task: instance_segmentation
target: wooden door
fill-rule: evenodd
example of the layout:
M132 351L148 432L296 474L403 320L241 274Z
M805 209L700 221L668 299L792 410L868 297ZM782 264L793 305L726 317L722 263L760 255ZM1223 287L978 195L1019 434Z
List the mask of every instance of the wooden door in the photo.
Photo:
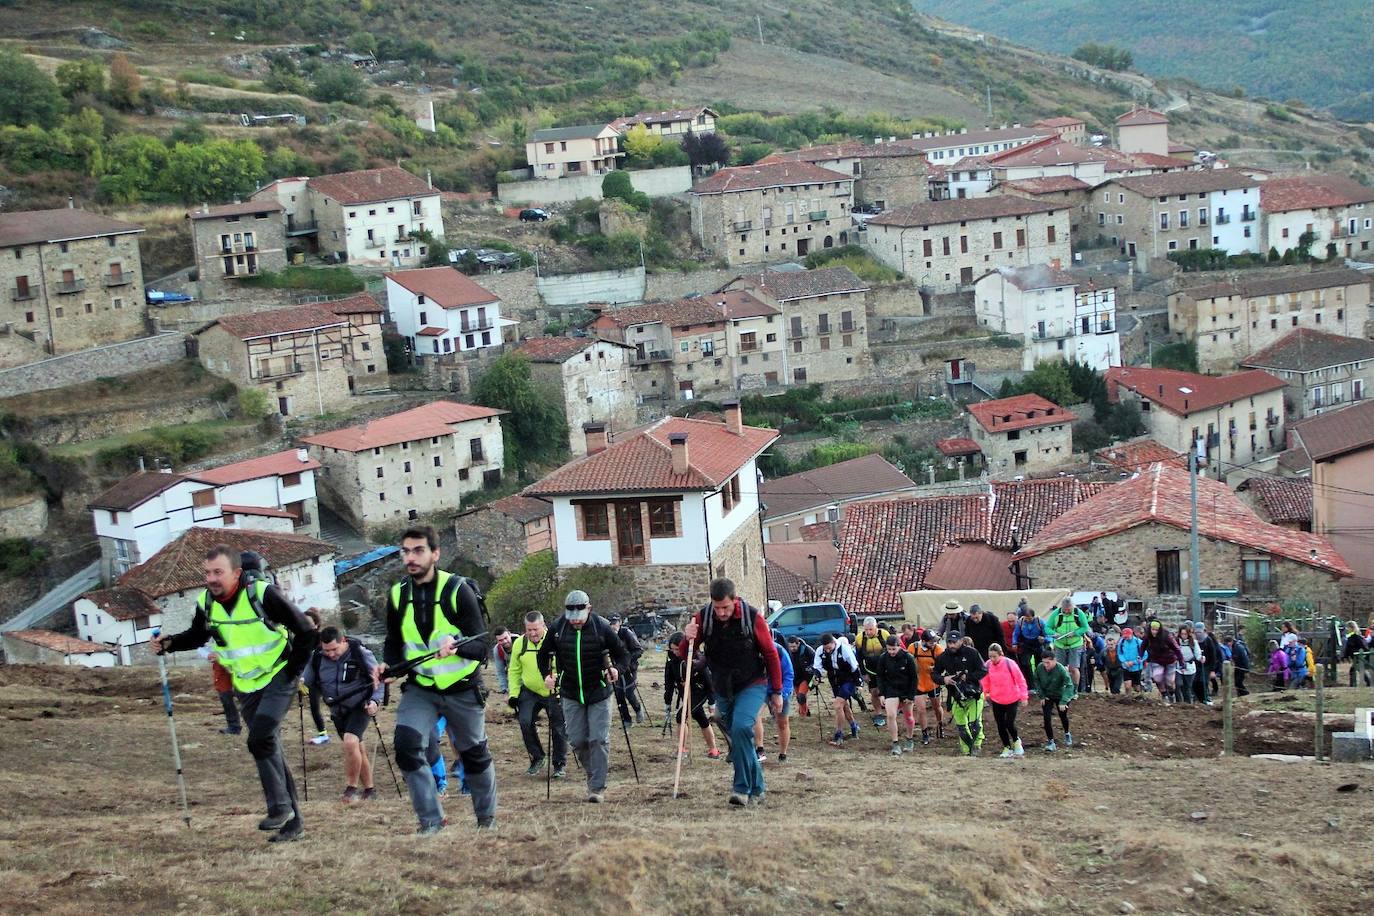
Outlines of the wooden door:
M620 562L642 562L645 558L645 547L640 503L636 502L618 502L614 504L617 529L617 543Z

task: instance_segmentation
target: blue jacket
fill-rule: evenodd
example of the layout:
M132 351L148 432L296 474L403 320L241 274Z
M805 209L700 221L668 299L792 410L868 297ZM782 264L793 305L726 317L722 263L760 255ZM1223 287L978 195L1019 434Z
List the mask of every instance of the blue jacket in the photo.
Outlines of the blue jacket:
M1037 617L1031 616L1018 618L1012 636L1012 642L1014 646L1028 645L1033 649L1038 649L1042 647L1047 634L1044 622Z
M1118 659L1124 671L1137 671L1142 670L1143 662L1143 642L1139 637L1134 636L1120 640L1117 647Z
M781 695L785 700L793 694L795 688L794 675L794 670L790 654L784 646L776 643L782 672L782 688Z

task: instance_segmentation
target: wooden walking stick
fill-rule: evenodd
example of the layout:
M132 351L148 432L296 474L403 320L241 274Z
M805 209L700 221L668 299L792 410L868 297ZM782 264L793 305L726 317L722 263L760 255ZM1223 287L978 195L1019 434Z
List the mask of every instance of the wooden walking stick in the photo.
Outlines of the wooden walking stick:
M687 647L685 666L683 697L679 719L679 729L678 748L672 797L676 799L679 795L679 788L683 757L686 744L686 723L691 704L691 692L693 673L694 647L694 640L689 640Z

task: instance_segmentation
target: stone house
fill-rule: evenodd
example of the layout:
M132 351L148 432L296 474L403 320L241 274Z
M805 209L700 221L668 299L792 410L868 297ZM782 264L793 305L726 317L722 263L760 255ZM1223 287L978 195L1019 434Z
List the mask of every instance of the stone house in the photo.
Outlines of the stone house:
M552 501L558 567L615 566L630 575L639 603L691 609L702 605L711 578L725 576L734 579L743 598L761 605L766 594L765 567L759 521L757 458L779 436L775 430L742 426L738 402L725 404L725 423L668 417L640 432L571 462L525 490L524 495Z
M1224 376L1209 376L1176 370L1141 367L1112 367L1106 373L1109 398L1114 402L1125 399L1136 403L1151 437L1167 448L1186 455L1197 442L1208 468L1219 474L1249 464L1284 450L1284 381L1263 370L1251 370Z
M1180 171L1115 179L1094 190L1090 210L1096 211L1097 230L1123 253L1144 267L1150 258L1163 259L1171 252L1212 248L1233 254L1261 252L1260 183L1238 169L1220 168L1196 171Z
M467 354L503 345L502 328L515 322L501 320L500 298L454 268L442 266L385 273L387 302L391 318L416 358L426 359L457 354Z
M346 364L350 392L389 388L389 374L384 347L383 335L386 310L367 292L318 304L347 322L347 335L346 350L350 357Z
M1038 120L1031 125L1032 128L1045 129L1051 130L1064 141L1080 146L1087 146L1088 140L1086 122L1079 118L1067 116L1060 116Z
M293 225L315 224L318 249L324 256L334 255L350 263L407 267L418 265L428 253L427 243L416 234L425 231L442 240L445 235L439 192L426 181L398 167L388 167L312 177L307 182L309 218ZM264 189L253 196L258 200L269 189Z
M326 504L365 535L381 528L421 520L433 513L458 511L465 494L500 486L504 465L504 447L500 418L506 411L440 400L359 425L306 437L302 441L312 457L323 466L317 483Z
M285 218L284 235L288 245L297 246L314 251L320 250L317 242L318 226L314 205L309 188L310 177L300 176L277 179L260 188L249 198L256 202L277 202L281 207Z
M1337 255L1358 260L1368 260L1374 235L1374 191L1349 177L1333 175L1305 175L1296 177L1270 178L1260 185L1264 245L1282 254L1300 246L1302 237L1310 232L1312 239L1309 251L1315 256L1324 258L1332 245Z
M781 365L778 369L780 382L786 385L848 380L865 377L871 369L867 323L870 286L845 266L801 271L770 271L738 277L724 286L721 292L746 291L760 301L777 309L786 338Z
M348 320L317 304L282 309L223 316L195 333L199 361L210 371L235 383L241 389L260 389L279 415L322 414L347 406L350 396L350 366L356 358L349 348L351 334Z
M780 309L761 300L744 290L727 290L713 293L708 298L722 311L727 323L726 351L733 369L733 387L740 391L785 385L783 326Z
M997 187L998 193L1020 197L1065 210L1069 217L1070 242L1075 248L1080 241L1095 235L1095 230L1089 228L1089 235L1084 235L1083 230L1089 223L1087 216L1092 187L1087 182L1072 176L1063 176L1019 179L1000 183Z
M637 401L631 381L631 355L638 352L626 343L592 337L541 337L528 339L518 344L515 350L530 361L533 380L550 386L560 393L568 426L568 447L574 458L586 454L583 425L593 423L601 424L607 436L613 438L623 430L629 430L637 424Z
M850 234L854 177L804 162L780 162L722 169L695 184L691 191L691 223L693 236L702 247L730 265L804 258L809 252L846 244Z
M518 567L529 555L555 548L552 505L549 501L516 494L460 513L453 522L459 555L472 559L489 570L493 576L502 576Z
M721 309L703 297L645 304L603 312L587 325L587 330L601 337L629 345L633 350L630 355L632 385L638 400L688 400L733 389L734 374L728 350L727 322Z
M916 489L917 484L878 454L871 454L843 462L766 481L761 486L763 540L769 545L803 541L803 528L829 522L829 507L835 507L835 526L843 525L845 512L851 504L879 499L892 499Z
M260 275L263 271L280 272L287 266L285 224L282 205L276 200L264 198L214 207L203 206L186 214L190 229L200 300L211 302L234 298L239 292L238 279Z
M1244 368L1263 369L1284 380L1288 386L1285 396L1286 414L1291 422L1356 404L1369 396L1374 378L1374 342L1365 337L1350 337L1300 327L1265 349L1240 361Z
M1116 321L1115 289L1108 287L1099 289L1086 282L1082 283L1072 274L1051 265L1036 265L1028 267L995 269L975 280L975 314L980 324L1005 333L1024 336L1022 369L1029 370L1038 362L1048 360L1077 361L1100 371L1121 363L1120 344Z
M636 126L642 126L651 133L680 141L685 135L715 133L717 112L708 107L699 107L672 109L663 111L643 112L615 119L610 126L623 136Z
M544 180L605 174L618 168L618 159L625 154L619 150L620 131L611 123L603 123L536 130L525 143L525 155L533 179Z
M1051 470L1072 460L1072 425L1077 416L1037 394L1026 395L984 401L968 405L968 434L978 445L985 458L988 473L992 478L1005 480L1015 476L1025 476Z
M1289 427L1289 439L1297 455L1309 462L1312 500L1312 531L1329 539L1361 580L1374 579L1374 543L1368 536L1369 519L1374 511L1374 495L1370 494L1369 480L1374 479L1374 401L1368 400L1350 407L1297 422Z
M0 283L4 287L0 323L40 344L50 354L68 353L114 342L146 336L143 280L138 237L143 228L68 205L63 209L0 213Z
M1238 497L1257 512L1262 519L1277 526L1299 531L1311 532L1313 519L1313 489L1311 479L1306 477L1280 477L1258 476L1244 480L1236 489Z
M116 663L115 654L106 646L52 631L40 629L8 630L0 634L0 642L3 646L6 664L43 664L88 667L113 667Z
M976 277L999 266L1020 267L1046 263L1059 266L1070 261L1069 211L1048 204L1009 195L979 198L939 200L897 208L868 220L865 244L872 256L918 283L923 291L946 294L972 285Z
M1117 148L1126 153L1145 153L1167 157L1171 151L1168 135L1169 119L1164 113L1139 107L1116 118L1117 139Z
M929 167L922 151L897 143L866 143L851 141L772 154L758 163L804 162L854 178L853 195L855 203L867 204L880 210L930 199L927 178Z
M1192 584L1189 580L1190 485L1188 472L1170 464L1157 464L1077 505L1027 539L1014 556L1019 572L1033 587L1115 591L1143 610L1155 611L1171 625L1186 619ZM1339 580L1353 575L1350 566L1327 538L1272 525L1261 519L1222 482L1198 477L1199 589L1238 591L1227 603L1256 607L1291 599L1313 602L1320 612L1339 613Z
M1255 276L1244 279L1184 288L1167 296L1169 329L1178 342L1196 342L1199 368L1205 372L1229 371L1252 355L1275 344L1295 330L1304 328L1347 336L1363 336L1366 322L1370 319L1371 280L1368 275L1345 267L1284 276Z

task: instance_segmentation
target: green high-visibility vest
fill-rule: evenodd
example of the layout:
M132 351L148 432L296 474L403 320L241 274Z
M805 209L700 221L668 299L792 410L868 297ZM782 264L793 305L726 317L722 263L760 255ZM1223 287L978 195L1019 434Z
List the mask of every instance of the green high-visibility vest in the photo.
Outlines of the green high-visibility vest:
M436 572L434 587L433 627L428 639L422 637L415 623L413 596L413 586L407 581L395 583L391 591L391 604L401 615L401 634L406 661L437 651L444 637L463 638L464 634L449 618L457 615L456 606L457 582L452 589L448 587L453 574L441 570ZM474 673L480 665L479 661L454 655L446 658L433 658L421 663L414 670L413 681L421 686L443 691ZM445 601L454 606L446 610L442 605Z
M216 659L230 673L235 690L241 693L251 693L261 689L287 664L289 642L286 627L266 620L258 614L253 605L254 597L260 606L268 585L266 581L258 580L239 590L232 607L227 608L205 591L198 602L199 609L206 613L209 628L214 638Z

